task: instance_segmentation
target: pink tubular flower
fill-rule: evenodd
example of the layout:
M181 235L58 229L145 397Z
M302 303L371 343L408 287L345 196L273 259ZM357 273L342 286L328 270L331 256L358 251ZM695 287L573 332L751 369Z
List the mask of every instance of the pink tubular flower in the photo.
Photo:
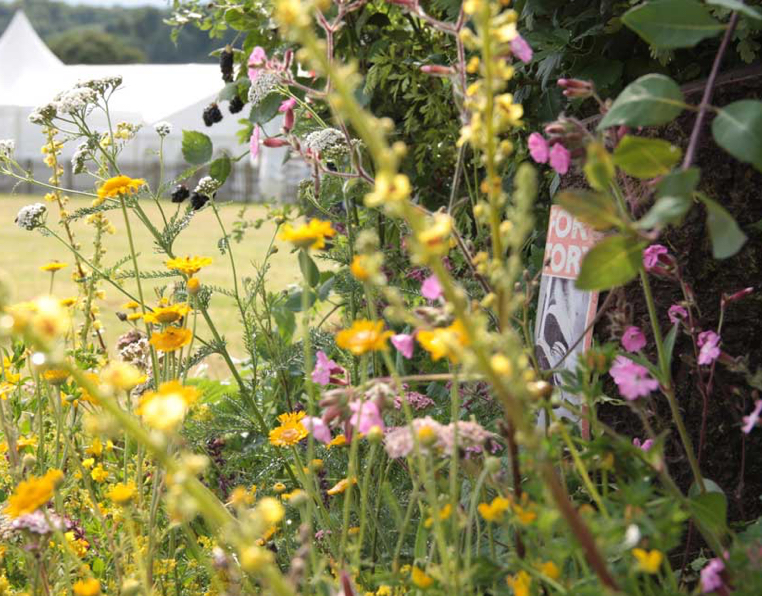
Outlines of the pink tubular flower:
M532 60L533 54L532 48L522 36L517 34L515 38L511 42L511 51L518 59L525 63L529 63Z
M632 442L634 446L640 449L645 452L647 452L651 449L653 445L653 439L648 439L642 442L641 442L639 438L634 438Z
M280 105L278 111L282 113L286 112L295 108L297 102L295 98L290 98L283 101Z
M710 560L708 564L702 569L700 573L702 593L708 593L716 591L724 585L721 575L725 568L724 562L719 558L715 558Z
M756 400L754 410L748 415L743 417L743 423L742 430L744 434L749 434L754 427L758 424L760 416L762 413L762 400Z
M698 345L701 349L699 353L698 361L699 365L711 365L720 355L721 351L719 345L721 338L713 331L710 330L699 333L697 340Z
M316 353L316 363L311 375L312 381L323 386L325 386L331 383L331 378L333 375L345 373L345 369L332 360L328 358L324 351L321 350Z
M257 158L260 150L260 129L258 125L255 125L250 139L250 149L251 157L254 161Z
M688 317L688 312L682 305L675 304L670 307L668 311L668 315L669 319L672 324L677 324L681 321Z
M663 255L668 255L668 249L662 245L654 244L645 249L643 256L643 261L645 269L649 272L661 265L666 264L661 257Z
M562 144L556 143L549 152L549 164L555 171L561 175L565 175L569 169L571 161L571 154Z
M414 339L412 335L406 334L397 334L391 337L391 342L398 351L407 359L412 358L414 347Z
M641 329L635 326L631 326L624 330L621 340L622 345L628 352L636 352L641 350L646 344L646 339Z
M353 413L348 422L360 433L366 433L376 426L384 430L384 423L377 405L371 401L366 401L356 400L349 403L349 408Z
M421 295L428 300L432 301L436 300L442 296L442 287L438 279L435 275L431 275L423 281L421 288Z
M331 443L332 438L330 430L326 423L319 417L314 417L308 416L302 419L302 423L305 428L310 431L315 439L325 444Z
M659 382L651 377L647 368L637 364L623 356L618 356L609 372L617 385L621 394L628 400L632 401L648 395L659 387Z
M537 163L547 163L549 156L549 146L546 140L541 134L534 132L528 137L528 146L532 159Z

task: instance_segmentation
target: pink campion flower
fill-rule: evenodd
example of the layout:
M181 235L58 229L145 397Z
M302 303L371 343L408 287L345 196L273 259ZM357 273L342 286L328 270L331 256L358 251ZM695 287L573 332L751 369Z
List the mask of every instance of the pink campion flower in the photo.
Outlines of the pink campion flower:
M525 63L528 63L532 60L533 54L532 48L522 36L517 34L515 38L511 42L511 52L520 60Z
M538 163L547 163L549 156L549 146L545 138L541 134L534 132L528 137L528 147L533 160Z
M332 360L328 358L324 351L321 350L316 353L316 363L311 375L312 381L320 385L325 386L329 384L333 375L346 373L345 369Z
M666 264L661 258L662 255L668 255L668 249L662 245L654 244L645 249L643 256L643 261L646 271L651 271L661 265Z
M636 447L640 449L645 452L648 452L652 447L654 443L652 439L648 439L642 442L639 438L633 438L632 444Z
M710 560L706 566L700 571L701 585L702 593L708 593L713 592L721 588L724 584L721 575L725 568L724 562L719 558L715 558Z
M610 374L616 383L621 394L628 400L632 401L648 395L659 387L659 382L651 377L647 368L637 364L623 356L618 356L610 370Z
M257 159L260 149L260 129L258 125L255 125L250 138L250 149L251 157L254 161Z
M758 424L760 416L762 413L762 400L756 400L754 410L748 415L743 417L743 423L742 430L744 434L749 434L754 427Z
M668 315L669 319L672 324L677 324L681 321L688 317L688 312L682 305L675 304L670 307L668 311Z
M412 358L414 347L414 339L412 335L406 334L397 334L391 337L391 342L398 351L407 359Z
M327 444L331 442L332 438L330 430L327 424L319 417L306 416L301 421L304 427L311 432L314 438L322 443Z
M565 175L569 169L571 161L571 154L562 144L556 143L549 152L549 164L555 171L561 175Z
M259 75L261 71L261 67L264 66L267 60L267 56L265 51L261 46L256 46L250 55L248 61L248 75L250 80L255 80Z
M629 352L636 352L641 350L646 344L646 340L645 336L639 327L635 326L626 327L621 339L622 346Z
M699 333L697 340L698 345L701 349L700 350L698 360L699 365L711 365L720 355L721 351L719 345L721 339L719 335L713 331L710 330Z
M442 287L436 275L431 275L423 281L421 288L421 295L428 300L432 301L436 300L442 296Z
M349 419L349 423L360 433L364 434L370 431L373 427L377 426L384 430L384 423L378 406L372 401L355 400L349 403L349 408L353 413Z
M283 101L280 105L278 111L282 113L287 112L288 110L292 110L296 107L297 102L295 98L290 98Z

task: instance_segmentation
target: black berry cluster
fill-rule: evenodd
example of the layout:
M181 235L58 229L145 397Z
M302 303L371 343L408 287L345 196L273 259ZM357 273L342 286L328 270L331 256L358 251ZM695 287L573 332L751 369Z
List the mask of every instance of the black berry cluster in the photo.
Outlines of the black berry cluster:
M185 185L181 184L176 186L171 195L171 201L174 203L181 203L185 200L190 196L190 191Z
M220 68L222 73L222 77L225 82L233 82L233 74L234 56L232 50L227 48L220 53Z
M212 103L202 112L203 120L206 126L210 127L214 124L220 122L223 118L222 114L217 103Z
M199 210L209 201L209 197L205 195L201 194L195 191L191 196L190 201L191 201L191 205L194 210Z
M243 100L237 95L229 102L229 110L231 114L235 114L240 112L244 108L245 104Z

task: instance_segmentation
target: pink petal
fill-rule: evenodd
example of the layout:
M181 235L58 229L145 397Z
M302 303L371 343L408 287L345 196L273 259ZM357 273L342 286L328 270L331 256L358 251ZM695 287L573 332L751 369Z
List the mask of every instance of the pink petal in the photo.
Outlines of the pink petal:
M549 163L552 168L561 175L565 175L569 169L571 161L571 154L564 146L558 143L551 148L549 155Z
M515 38L511 42L511 50L513 54L523 62L527 63L532 60L533 52L531 47L528 43L522 36L517 34Z
M534 132L528 137L528 147L533 160L538 163L547 163L549 155L549 147L547 142L541 134Z
M412 358L414 347L414 339L412 335L406 334L396 334L391 338L391 342L398 351L407 359Z
M436 300L442 296L442 287L439 281L435 275L431 275L423 281L421 288L421 295L428 300L432 301Z
M265 50L261 46L256 46L251 53L248 60L248 66L252 67L261 66L265 63L267 59L267 55Z
M312 417L308 416L302 419L302 423L305 428L310 431L315 439L325 444L329 443L332 439L330 430L326 423L319 417Z
M282 113L292 109L296 106L297 103L295 98L290 98L283 101L280 105L278 111Z
M254 161L257 158L260 150L260 146L259 142L260 138L260 129L258 125L255 125L250 139L250 149L251 157Z
M646 344L646 338L642 331L637 326L630 326L625 331L621 339L622 346L629 352L636 352L641 350Z

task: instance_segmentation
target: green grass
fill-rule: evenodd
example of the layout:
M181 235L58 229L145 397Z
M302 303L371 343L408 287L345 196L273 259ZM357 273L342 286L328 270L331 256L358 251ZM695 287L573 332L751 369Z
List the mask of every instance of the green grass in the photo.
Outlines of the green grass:
M55 238L20 229L13 221L22 206L42 199L34 197L0 195L0 270L10 275L16 301L24 300L48 293L51 274L40 271L39 267L54 259L69 263L69 267L59 272L55 278L53 294L62 298L76 295L76 285L71 279L73 255ZM197 214L175 243L175 251L178 256L196 255L213 257L214 263L203 270L199 275L202 282L232 289L233 279L228 255L220 254L217 244L222 234L212 211L208 209ZM248 229L242 243L232 245L239 277L255 275L254 264L262 264L275 230L275 224L266 220L260 229ZM243 357L242 334L236 307L230 298L218 294L213 297L210 313L221 334L225 336L232 356ZM102 281L100 286L106 293L106 299L99 302L107 343L112 356L117 337L129 329L129 325L118 320L115 314L128 299L108 283ZM281 250L271 258L271 267L268 277L268 289L275 292L301 280L296 257L283 245ZM166 256L155 252L151 235L134 217L131 221L141 271L164 269ZM116 226L117 234L106 236L104 243L107 251L104 263L108 266L129 253L129 245L121 210L108 211L109 220ZM94 229L82 220L73 224L73 230L85 256L89 258L92 253ZM239 204L223 204L220 208L221 217L229 233L241 207ZM156 294L154 290L172 280L143 280L143 290L149 304L155 302ZM254 205L247 207L244 219L253 220L266 216L266 208ZM159 228L161 217L153 201L145 201L142 206ZM58 207L53 203L49 208L48 225L57 232ZM73 199L67 207L71 211L89 205L89 199ZM215 361L211 367L214 376L226 374ZM127 281L125 288L137 295L134 281ZM209 337L209 331L199 324L200 336ZM131 270L129 264L122 269ZM164 209L175 207L169 204Z

